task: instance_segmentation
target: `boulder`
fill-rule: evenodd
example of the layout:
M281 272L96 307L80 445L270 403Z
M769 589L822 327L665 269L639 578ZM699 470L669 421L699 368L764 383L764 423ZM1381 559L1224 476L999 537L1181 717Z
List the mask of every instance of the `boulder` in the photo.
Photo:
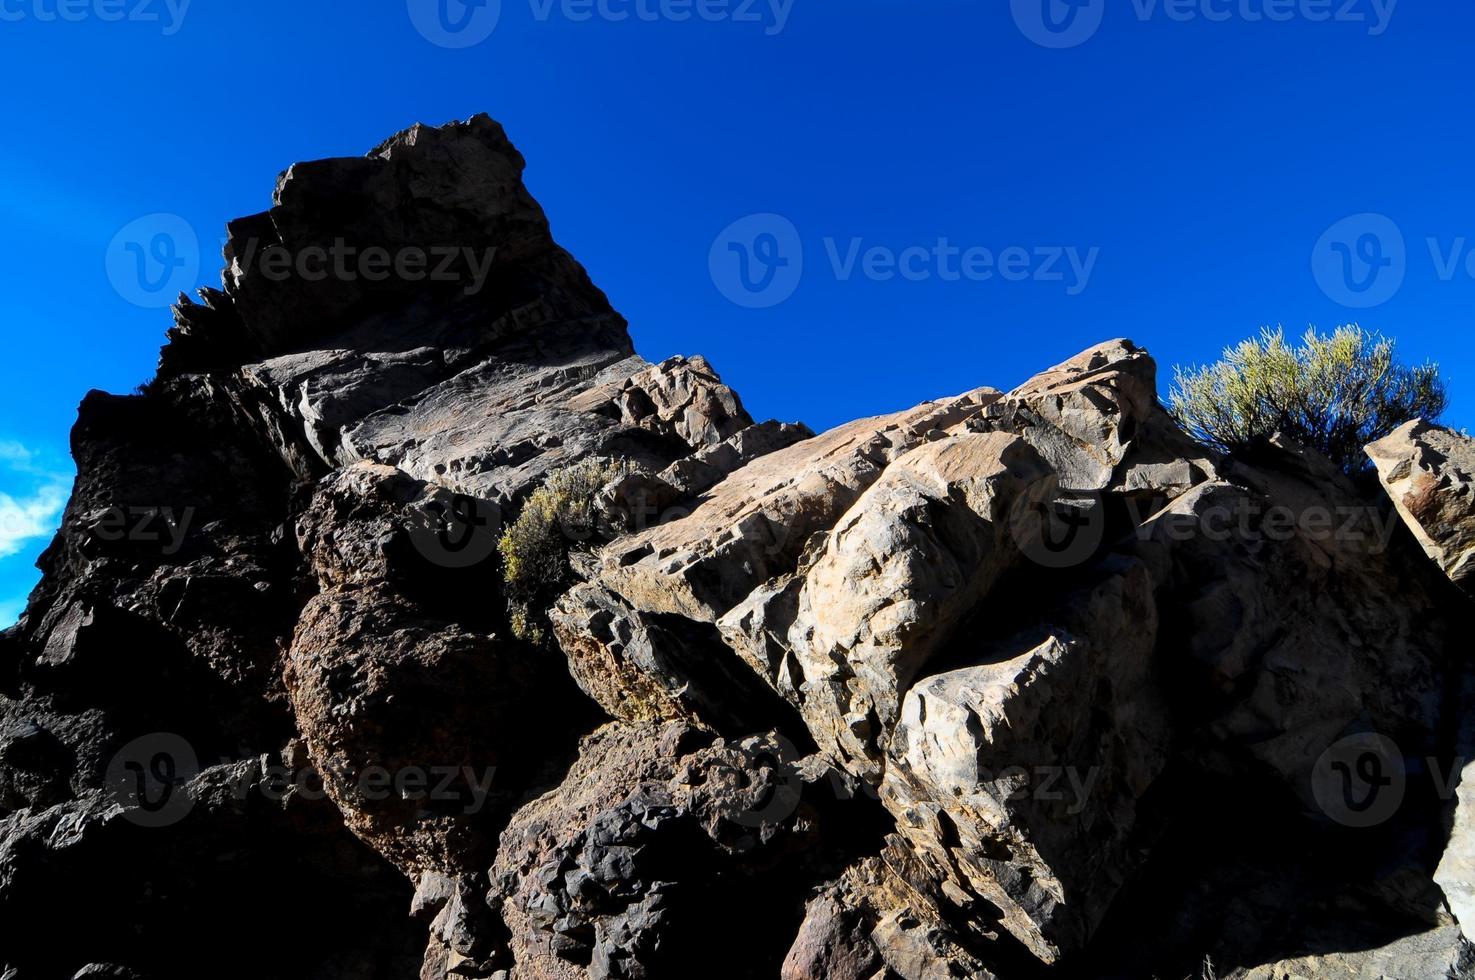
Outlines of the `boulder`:
M1468 592L1475 593L1475 440L1446 428L1416 419L1366 448L1383 486L1415 538L1451 580Z
M703 495L690 515L625 538L605 550L597 576L601 585L618 592L645 612L678 614L695 621L713 623L758 586L780 574L793 571L811 534L828 530L893 460L926 441L931 435L958 426L999 396L993 389L982 389L892 415L857 421L750 462Z
M1402 980L1445 980L1470 976L1475 969L1475 948L1464 942L1457 927L1445 926L1371 950L1342 952L1300 957L1258 967L1243 973L1244 980L1283 980L1289 976L1308 980L1381 980L1394 976Z
M785 739L770 732L731 743L680 722L641 726L612 723L585 739L579 758L559 787L521 810L503 833L493 870L493 904L508 927L513 978L655 978L680 975L722 948L721 975L735 978L776 976L802 914L802 891L843 866L848 835L841 824L829 822L837 803L827 793L822 772L798 759ZM735 929L745 937L742 943L730 942Z
M1432 877L1442 891L1445 903L1461 927L1467 940L1475 933L1475 718L1466 711L1460 715L1455 756L1438 776L1448 781L1444 791L1448 811L1440 829L1447 832L1447 842ZM1461 684L1459 704L1468 705L1475 700L1475 671L1467 671Z
M1459 679L1451 670L1456 622L1440 602L1437 577L1397 533L1396 521L1360 494L1326 459L1289 444L1271 447L1259 465L1236 465L1228 480L1202 484L1151 517L1134 537L1133 548L1151 570L1164 614L1164 642L1177 652L1174 695L1190 706L1194 723L1220 750L1269 768L1316 813L1323 809L1314 798L1313 773L1320 757L1343 738L1370 731L1391 738L1411 760L1438 755L1448 696Z
M911 687L892 735L882 795L903 834L960 906L978 895L1000 911L1000 923L1045 963L1085 946L1141 860L1135 836L1138 803L1164 769L1170 750L1170 721L1153 663L1158 619L1150 578L1141 562L1121 561L1105 570L1102 583L1071 597L1044 618L1046 625L1021 637L977 649L978 664L933 675Z
M445 568L422 529L449 505L450 494L388 467L362 462L326 478L296 526L299 544L321 588L304 606L283 671L296 722L317 771L349 828L417 882L430 873L453 877L483 871L490 862L496 832L511 806L550 774L542 766L565 764L585 726L596 723L560 668L509 641L505 623L494 614L480 617L459 612L469 603L494 610L498 586L491 563Z
M904 694L923 667L1002 576L1023 559L1009 518L1054 496L1056 476L1024 439L1001 433L962 433L926 443L894 461L816 546L799 591L796 615L787 635L803 675L802 708L812 735L872 783L880 780L880 754L898 718Z

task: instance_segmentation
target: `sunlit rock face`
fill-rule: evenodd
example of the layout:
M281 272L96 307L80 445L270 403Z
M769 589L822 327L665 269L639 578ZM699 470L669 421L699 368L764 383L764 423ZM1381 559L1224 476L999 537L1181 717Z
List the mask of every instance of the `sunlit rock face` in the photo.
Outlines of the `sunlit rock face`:
M1475 439L1416 419L1366 449L1390 498L1423 548L1456 584L1468 592L1475 592Z

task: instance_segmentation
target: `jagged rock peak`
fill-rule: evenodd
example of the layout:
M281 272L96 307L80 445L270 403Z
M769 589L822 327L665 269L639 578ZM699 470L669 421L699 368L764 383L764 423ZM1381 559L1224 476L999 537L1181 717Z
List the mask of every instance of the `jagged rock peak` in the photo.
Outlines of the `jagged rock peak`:
M419 124L385 141L367 155L294 164L278 179L271 210L229 222L221 290L202 289L200 305L186 299L175 308L175 325L161 354L161 376L226 368L273 354L299 350L372 317L428 302L438 307L436 318L472 319L489 335L506 336L554 321L583 321L628 354L632 351L623 323L577 263L553 241L545 215L521 182L525 162L496 121L482 115L436 128Z

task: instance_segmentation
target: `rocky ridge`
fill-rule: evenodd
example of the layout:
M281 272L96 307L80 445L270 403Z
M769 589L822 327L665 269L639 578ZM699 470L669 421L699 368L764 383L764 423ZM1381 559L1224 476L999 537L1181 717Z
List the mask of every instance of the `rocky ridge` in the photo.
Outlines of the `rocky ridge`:
M1380 479L1359 485L1311 452L1279 440L1246 459L1222 459L1192 442L1158 403L1156 363L1130 340L1102 342L1008 392L985 387L816 435L798 423L756 422L703 357L642 361L619 315L553 237L501 126L482 117L400 133L364 157L299 164L281 175L270 211L230 223L222 288L180 301L157 377L140 396L87 395L72 439L79 480L23 620L0 639L0 976L544 978L781 977L790 980L1187 976L1211 961L1219 977L1475 977L1462 922L1475 921L1475 804L1463 768L1475 751L1468 636L1474 440L1418 422L1368 448ZM502 593L496 539L549 474L587 459L621 459L630 471L600 494L601 537L578 544L546 645L515 639ZM271 276L261 259L340 243L458 256L443 282Z

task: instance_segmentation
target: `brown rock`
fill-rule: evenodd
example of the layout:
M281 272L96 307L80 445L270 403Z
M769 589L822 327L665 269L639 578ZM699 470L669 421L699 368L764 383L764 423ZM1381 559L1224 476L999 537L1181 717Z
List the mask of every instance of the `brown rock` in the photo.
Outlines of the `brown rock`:
M1412 533L1426 552L1455 583L1475 595L1475 440L1421 420L1414 420L1366 449L1377 468L1380 480Z

